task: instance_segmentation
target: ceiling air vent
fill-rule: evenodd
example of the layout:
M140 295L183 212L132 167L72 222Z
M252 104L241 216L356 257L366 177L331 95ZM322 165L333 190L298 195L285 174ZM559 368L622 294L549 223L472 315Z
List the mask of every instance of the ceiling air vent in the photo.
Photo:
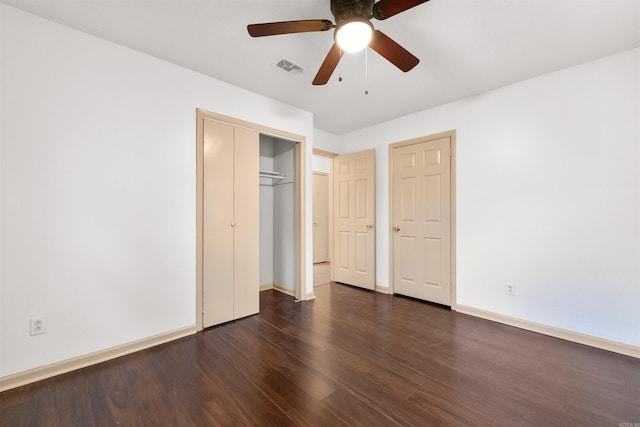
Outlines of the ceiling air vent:
M273 66L289 73L295 74L299 74L303 72L303 68L297 65L291 61L283 57L273 65Z

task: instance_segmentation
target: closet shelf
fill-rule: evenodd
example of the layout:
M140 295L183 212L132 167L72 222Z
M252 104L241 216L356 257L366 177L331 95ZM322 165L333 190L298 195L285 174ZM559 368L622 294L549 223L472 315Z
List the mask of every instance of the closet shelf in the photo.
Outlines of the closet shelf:
M259 176L263 178L270 178L280 180L285 178L285 175L279 172L271 171L261 171L263 170L259 171Z

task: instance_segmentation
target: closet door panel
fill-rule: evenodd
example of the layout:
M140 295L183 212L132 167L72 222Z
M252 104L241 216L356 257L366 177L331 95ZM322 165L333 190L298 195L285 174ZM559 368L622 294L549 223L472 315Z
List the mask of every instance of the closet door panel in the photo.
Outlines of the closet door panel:
M234 180L235 186L234 209L234 246L233 250L234 262L234 319L254 314L259 312L259 173L259 133L245 128L236 127L234 142Z
M204 124L203 229L203 326L207 327L232 320L234 316L233 308L234 286L233 219L233 146L234 128L230 125L205 119Z

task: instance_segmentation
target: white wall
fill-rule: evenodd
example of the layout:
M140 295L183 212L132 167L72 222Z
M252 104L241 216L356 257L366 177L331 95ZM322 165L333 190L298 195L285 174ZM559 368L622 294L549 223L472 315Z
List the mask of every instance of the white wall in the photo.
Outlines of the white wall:
M24 13L0 4L0 118L2 126L0 133L0 377L195 324L195 113L198 107L307 137L307 181L311 183L311 157L313 142L313 115L168 63ZM48 332L44 335L29 337L28 319L35 314L48 316ZM307 243L307 267L312 266L311 238ZM307 213L311 215L311 191L306 199ZM307 220L307 233L311 233L311 219ZM313 288L310 276L305 287Z
M318 155L313 155L313 172L320 172L329 174L331 170L331 165L332 159L330 158Z
M633 345L640 346L640 161L639 103L640 49L631 51L536 78L458 102L421 112L342 136L342 152L376 148L377 176L377 234L378 286L389 286L388 144L452 129L457 130L457 303ZM514 282L518 294L512 298L505 294L505 282Z
M285 179L273 182L274 200L273 227L274 237L273 241L274 283L285 288L289 289L293 292L295 288L295 160L295 144L288 141L275 139L274 144L274 170L285 175ZM310 183L309 188L312 188Z
M314 148L323 150L338 154L342 154L341 138L336 135L316 128L314 131Z

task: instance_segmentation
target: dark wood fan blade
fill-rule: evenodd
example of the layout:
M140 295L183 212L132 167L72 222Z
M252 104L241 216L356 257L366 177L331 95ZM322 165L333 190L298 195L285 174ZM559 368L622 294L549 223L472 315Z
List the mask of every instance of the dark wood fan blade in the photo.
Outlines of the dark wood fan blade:
M312 83L314 85L323 85L327 83L332 74L340 60L343 54L342 49L335 43L334 43L324 60L319 70Z
M429 0L381 0L374 4L373 13L374 17L379 20L383 20L393 16L414 7L419 5L428 1Z
M288 21L257 24L252 24L247 26L247 30L252 37L258 37L285 34L321 31L327 31L334 27L332 22L328 20L300 20L296 21Z
M415 67L419 63L419 59L413 55L379 30L375 30L371 41L369 47L392 63L405 73Z

